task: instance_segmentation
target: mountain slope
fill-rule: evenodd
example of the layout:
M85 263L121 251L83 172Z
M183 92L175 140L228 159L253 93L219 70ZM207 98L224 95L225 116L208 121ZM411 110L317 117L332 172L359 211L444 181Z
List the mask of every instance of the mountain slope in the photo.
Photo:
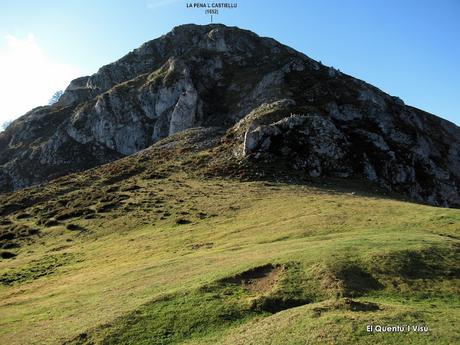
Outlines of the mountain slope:
M174 28L170 33L143 45L119 60L102 68L94 75L77 79L71 83L58 103L52 106L36 108L17 120L0 135L0 191L15 190L46 181L59 176L97 166L137 152L166 137L192 127L219 127L229 130L223 138L225 142L221 149L236 165L250 161L256 164L289 165L285 172L295 171L311 177L325 176L367 179L388 190L405 194L414 200L434 205L460 207L459 187L460 179L460 129L452 123L404 104L401 100L386 94L372 86L319 63L269 38L262 38L248 31L216 24L203 26L185 25Z
M306 343L361 344L450 344L458 342L460 334L455 326L459 320L459 235L460 211L415 204L384 196L371 185L355 179L304 179L304 174L274 176L268 165L244 161L236 169L226 153L234 143L217 128L196 128L175 134L138 153L97 168L59 178L47 184L0 196L1 213L0 310L0 343L11 344L292 344ZM408 332L393 334L366 333L368 323L386 325L406 324L428 326L428 334ZM235 177L221 177L224 171Z

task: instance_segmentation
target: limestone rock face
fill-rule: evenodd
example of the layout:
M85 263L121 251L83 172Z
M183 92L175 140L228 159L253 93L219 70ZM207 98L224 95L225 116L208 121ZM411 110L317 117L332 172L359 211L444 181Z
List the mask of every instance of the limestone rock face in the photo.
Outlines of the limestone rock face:
M102 67L96 74L72 80L57 104L34 109L12 123L0 136L0 191L10 191L46 181L65 174L90 168L137 152L168 136L193 127L219 127L236 133L237 149L232 152L234 159L269 160L286 159L297 169L310 176L362 177L390 189L402 192L415 200L443 206L459 207L460 161L460 129L453 124L405 104L399 98L390 96L372 86L319 63L269 38L262 38L251 32L222 25L184 25L175 28L168 34L144 44L117 61Z
M310 176L362 177L377 183L388 190L400 192L417 201L441 206L460 207L459 182L459 128L444 120L403 105L396 111L389 113L386 107L381 109L382 113L372 113L366 100L365 104L338 106L335 102L326 106L323 113L311 112L309 108L305 108L303 113L292 113L300 109L291 103L286 107L279 104L263 105L256 110L257 116L253 118L249 117L234 127L241 133L244 131L244 136L240 135L241 145L240 155L263 161L283 159L291 163L293 168L304 171Z

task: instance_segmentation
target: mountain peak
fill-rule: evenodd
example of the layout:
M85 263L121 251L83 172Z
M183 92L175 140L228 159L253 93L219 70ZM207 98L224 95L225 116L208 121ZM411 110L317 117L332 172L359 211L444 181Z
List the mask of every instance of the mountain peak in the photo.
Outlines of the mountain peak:
M443 206L459 206L460 162L459 128L449 122L406 105L400 99L388 95L373 86L326 66L270 38L263 38L249 31L220 24L199 25L187 24L176 27L169 33L144 44L113 63L103 66L95 74L73 80L57 104L34 109L13 123L0 137L0 189L4 191L19 189L72 172L87 169L137 152L164 138L193 127L219 127L227 131L228 159L272 162L274 169L285 164L309 177L330 176L345 178L363 178L391 190L403 193L415 200Z

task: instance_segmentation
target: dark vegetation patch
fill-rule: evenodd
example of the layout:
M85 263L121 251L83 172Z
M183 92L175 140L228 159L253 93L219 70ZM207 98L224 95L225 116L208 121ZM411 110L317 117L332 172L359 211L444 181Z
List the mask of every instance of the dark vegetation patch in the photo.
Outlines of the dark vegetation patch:
M12 252L6 251L0 251L0 257L3 259L9 259L13 258L17 256L18 255Z
M49 252L58 252L71 247L71 245L63 245L61 246L55 247L50 249Z
M105 213L110 211L118 207L118 203L108 202L107 203L103 203L99 204L96 208L96 212L101 213Z
M56 226L60 224L56 219L50 219L46 221L45 220L44 226L47 227L51 227Z
M15 233L11 231L3 230L0 234L0 241L11 240L15 239L16 237Z
M312 311L313 317L320 317L321 315L330 311L339 310L348 310L358 312L373 312L381 309L377 303L361 301L356 301L350 298L341 298L343 299L338 299L331 302L318 307L313 308Z
M20 247L21 243L26 240L29 240L31 236L36 236L40 234L40 229L23 224L16 224L12 223L12 224L5 227L0 227L0 248L6 248L4 249Z
M87 208L72 208L70 209L66 209L62 210L56 214L55 219L59 221L66 220L70 219L84 216L89 214L94 213L94 210Z
M102 172L107 177L103 180L101 182L102 185L111 185L116 183L127 179L133 176L140 174L144 170L142 166L130 166L121 163L117 164L107 165L102 168L106 169Z
M69 253L61 253L63 254L47 255L40 259L31 262L19 268L10 270L0 276L0 283L3 285L10 285L32 281L41 277L53 274L61 267L78 261L77 255Z
M117 192L120 188L120 186L114 185L113 185L108 188L106 190L107 193L112 193Z
M193 250L197 250L203 248L204 248L208 249L213 247L214 243L212 242L208 242L204 243L195 243L189 246L189 248Z
M16 215L16 219L20 220L23 219L29 218L33 216L32 215L28 213L24 212L23 212L21 213L20 213Z
M121 188L122 191L135 191L141 189L141 187L135 184L132 184Z
M0 216L4 216L8 215L17 211L19 211L27 207L27 206L22 204L16 203L6 203L1 206L0 207Z
M146 171L143 177L148 180L159 180L164 179L168 177L168 175L162 172L154 171Z
M353 311L376 311L380 309L378 304L370 302L366 302L354 301L353 300L349 298L345 298L344 301L345 308L350 310Z
M3 242L0 247L0 248L4 249L8 249L19 248L20 246L20 244L16 242Z
M85 228L81 226L76 224L71 223L66 225L66 229L73 231L86 231L86 229Z
M199 212L196 214L197 218L202 219L206 219L204 218L208 217L207 213L203 212Z
M177 218L175 221L175 223L179 225L183 225L190 224L191 222L191 221L185 218Z

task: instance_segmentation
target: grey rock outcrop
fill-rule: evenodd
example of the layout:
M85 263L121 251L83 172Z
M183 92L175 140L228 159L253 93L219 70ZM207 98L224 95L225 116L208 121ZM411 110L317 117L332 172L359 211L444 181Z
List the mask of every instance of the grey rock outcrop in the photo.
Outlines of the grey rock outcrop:
M459 192L460 178L460 129L453 124L405 104L400 99L388 95L372 86L313 60L304 55L269 38L262 38L251 32L218 24L205 26L185 25L174 28L170 33L146 43L115 62L102 67L96 74L72 80L57 104L34 109L12 123L0 136L0 191L9 191L44 182L58 176L100 165L141 150L166 137L192 127L220 127L236 133L237 147L233 152L235 159L273 160L286 159L297 169L310 176L361 177L405 194L416 200L442 206L460 206Z
M456 207L460 206L459 182L460 174L459 166L460 160L459 128L444 120L400 104L402 108L391 113L385 113L389 108L381 108L382 113L372 113L366 97L365 102L353 106L349 104L338 106L335 102L326 106L323 113L312 112L306 107L302 113L291 113L300 109L289 102L263 105L257 109L255 118L248 117L235 127L240 134L241 146L240 155L258 160L271 160L284 159L289 162L294 169L305 171L309 176L362 177L378 184L388 190L402 193L417 201L435 205ZM375 95L371 102L376 102L379 95Z

